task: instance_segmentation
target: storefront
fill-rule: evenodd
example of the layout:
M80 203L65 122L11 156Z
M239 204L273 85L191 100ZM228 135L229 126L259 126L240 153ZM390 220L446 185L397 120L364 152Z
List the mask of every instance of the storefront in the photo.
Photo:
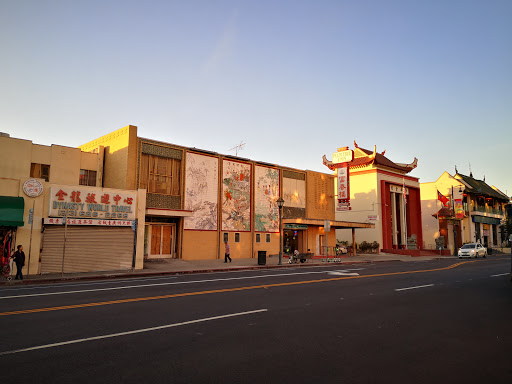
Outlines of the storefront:
M10 256L14 253L15 249L17 228L24 225L23 217L24 209L24 199L20 197L0 196L0 271L2 276L6 277L12 274L12 264L10 261Z
M40 273L65 273L98 271L129 270L136 267L137 217L137 191L118 190L79 186L54 186L49 187L48 200L49 207L48 216L44 218L43 235L40 257Z

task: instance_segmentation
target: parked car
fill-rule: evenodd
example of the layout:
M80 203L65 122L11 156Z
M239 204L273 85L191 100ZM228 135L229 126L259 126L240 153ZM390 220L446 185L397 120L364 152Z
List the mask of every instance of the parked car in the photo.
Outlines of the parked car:
M472 257L476 258L479 256L481 256L485 258L487 255L487 249L479 243L467 243L469 244L465 244L459 249L458 253L458 257L461 258L472 258Z

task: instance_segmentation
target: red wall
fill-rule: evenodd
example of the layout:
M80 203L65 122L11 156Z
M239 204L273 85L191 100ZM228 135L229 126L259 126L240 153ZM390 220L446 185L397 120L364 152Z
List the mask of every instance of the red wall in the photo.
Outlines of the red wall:
M406 186L409 190L406 212L407 218L407 234L410 238L411 234L416 234L417 238L417 244L419 249L423 248L422 222L421 219L421 207L420 192L419 188ZM383 240L382 249L393 249L392 240L391 207L391 196L390 187L391 183L381 180L381 196L382 218L382 226Z

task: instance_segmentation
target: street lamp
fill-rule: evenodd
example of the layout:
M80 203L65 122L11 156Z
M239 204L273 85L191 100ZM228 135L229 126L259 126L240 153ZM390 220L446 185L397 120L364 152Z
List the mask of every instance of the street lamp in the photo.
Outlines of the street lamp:
M282 243L282 209L284 205L284 199L281 197L276 201L279 209L279 260L278 264L282 266L282 248L283 250Z

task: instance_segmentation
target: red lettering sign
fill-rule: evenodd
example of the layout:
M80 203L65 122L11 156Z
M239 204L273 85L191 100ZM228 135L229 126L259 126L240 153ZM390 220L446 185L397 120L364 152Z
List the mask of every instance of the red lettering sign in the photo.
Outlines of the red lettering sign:
M89 203L97 203L95 199L95 193L88 193L86 198L86 202Z
M71 201L74 202L81 202L80 195L81 192L79 191L73 191L71 195Z
M127 204L131 205L133 201L133 198L129 197L125 199L124 198L124 202Z
M113 199L116 203L117 206L118 204L118 202L122 199L121 196L119 196L118 194L114 196Z
M65 191L59 190L56 194L57 197L58 195L58 200L64 200L64 196L67 196L67 193L63 192Z
M109 194L106 194L105 192L105 194L101 196L101 203L104 204L110 204L109 198Z

